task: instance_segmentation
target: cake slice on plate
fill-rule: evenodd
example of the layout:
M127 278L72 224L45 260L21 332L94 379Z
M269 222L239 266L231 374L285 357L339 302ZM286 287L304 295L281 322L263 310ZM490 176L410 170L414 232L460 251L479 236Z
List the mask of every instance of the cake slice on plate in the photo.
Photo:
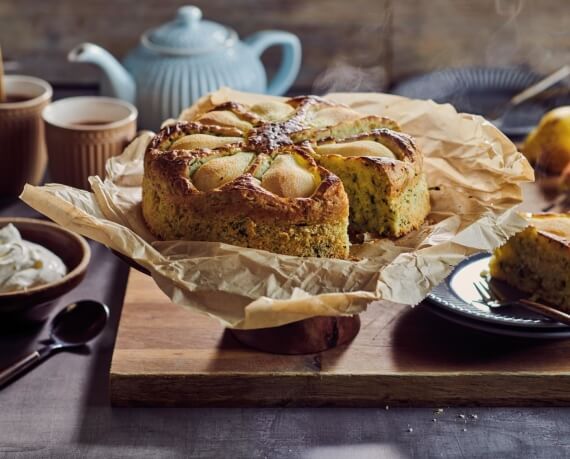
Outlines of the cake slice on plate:
M570 214L540 213L538 214L525 214L524 217L529 221L529 225L526 229L509 239L506 244L496 249L490 263L490 272L492 277L501 280L522 291L536 296L556 306L563 311L570 312Z

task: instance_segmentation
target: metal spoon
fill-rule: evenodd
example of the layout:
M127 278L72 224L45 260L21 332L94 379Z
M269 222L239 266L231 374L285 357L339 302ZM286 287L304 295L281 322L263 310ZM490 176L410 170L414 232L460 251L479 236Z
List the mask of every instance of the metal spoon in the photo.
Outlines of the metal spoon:
M46 359L56 352L82 346L97 336L104 328L109 316L109 311L106 305L96 301L88 300L83 300L71 304L62 309L54 318L51 323L50 339L45 346L31 353L0 373L0 387L12 381L25 371Z

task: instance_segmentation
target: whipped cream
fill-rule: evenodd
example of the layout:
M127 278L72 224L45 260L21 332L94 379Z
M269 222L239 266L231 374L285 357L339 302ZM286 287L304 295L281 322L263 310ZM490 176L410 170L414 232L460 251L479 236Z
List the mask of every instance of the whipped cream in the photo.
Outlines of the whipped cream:
M0 293L26 290L33 287L53 282L65 276L67 272L67 268L61 259L51 251L40 245L22 239L21 235L14 225L8 224L0 230Z

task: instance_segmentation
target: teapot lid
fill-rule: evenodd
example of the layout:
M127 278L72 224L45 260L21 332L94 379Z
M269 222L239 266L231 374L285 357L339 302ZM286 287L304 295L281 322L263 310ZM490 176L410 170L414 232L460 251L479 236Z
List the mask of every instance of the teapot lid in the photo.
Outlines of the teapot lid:
M141 39L143 45L155 51L174 54L194 54L210 52L222 47L232 46L238 37L235 31L213 21L202 20L202 11L196 6L184 6L178 9L176 18L172 21L144 33Z

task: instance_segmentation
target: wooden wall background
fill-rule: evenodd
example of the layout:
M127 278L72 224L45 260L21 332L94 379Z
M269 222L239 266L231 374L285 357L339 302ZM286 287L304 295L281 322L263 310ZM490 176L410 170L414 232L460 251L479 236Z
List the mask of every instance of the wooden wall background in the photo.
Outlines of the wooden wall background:
M237 30L241 38L260 29L282 29L294 32L301 38L304 49L303 69L295 85L298 91L318 90L381 89L392 82L413 74L449 66L526 64L542 72L548 71L570 61L570 11L567 0L269 0L195 0L194 4L202 8L205 17L229 25ZM0 0L0 41L6 58L13 60L6 66L14 72L33 74L47 79L56 84L94 84L99 78L99 71L89 65L66 63L66 54L75 45L84 41L90 41L101 45L120 57L137 44L140 33L173 18L177 7L188 3L177 0ZM269 52L264 59L272 69L278 58L278 52Z

